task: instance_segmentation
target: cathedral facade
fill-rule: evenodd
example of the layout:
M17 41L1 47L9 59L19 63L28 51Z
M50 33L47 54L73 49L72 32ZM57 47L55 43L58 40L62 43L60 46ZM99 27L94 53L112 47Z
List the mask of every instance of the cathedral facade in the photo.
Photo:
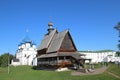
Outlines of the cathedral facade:
M16 52L16 58L12 60L12 65L37 65L37 57L36 59L37 49L35 43L31 41L28 37L27 35L18 46L18 48Z

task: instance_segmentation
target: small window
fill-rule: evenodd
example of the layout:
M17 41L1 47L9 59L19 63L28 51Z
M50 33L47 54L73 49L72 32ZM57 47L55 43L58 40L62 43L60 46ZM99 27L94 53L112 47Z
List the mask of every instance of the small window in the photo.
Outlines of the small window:
M70 56L66 56L66 59L70 59Z
M63 60L64 58L64 56L60 56L59 59L59 60Z
M26 53L25 56L23 57L26 57Z

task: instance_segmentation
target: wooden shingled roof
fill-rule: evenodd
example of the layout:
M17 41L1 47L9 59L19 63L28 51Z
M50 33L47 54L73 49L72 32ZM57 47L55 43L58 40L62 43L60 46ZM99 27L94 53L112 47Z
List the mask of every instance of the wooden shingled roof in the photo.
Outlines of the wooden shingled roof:
M69 32L69 30L66 30L62 32L58 32L56 29L54 30L49 34L45 35L45 36L40 45L38 48L38 51L45 49L46 49L46 53L59 52L59 50L64 50L65 52L64 48L68 47L67 50L68 48L70 52L70 49L74 50L74 52L77 51L76 47ZM65 44L67 45L64 45Z
M68 30L65 30L65 31L57 33L53 38L51 42L51 44L48 49L47 52L47 53L54 52L59 50L64 39L66 34L67 34Z
M53 38L53 37L57 31L58 30L53 30L49 35L45 35L44 38L38 48L38 50L41 50L45 48L49 48L48 47L50 43Z

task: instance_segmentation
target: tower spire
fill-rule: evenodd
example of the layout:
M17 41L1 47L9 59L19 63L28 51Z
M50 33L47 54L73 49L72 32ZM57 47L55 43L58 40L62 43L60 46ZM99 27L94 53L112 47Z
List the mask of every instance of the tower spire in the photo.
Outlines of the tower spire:
M48 25L49 29L48 27L48 34L52 32L54 30L53 26L53 22L49 22Z

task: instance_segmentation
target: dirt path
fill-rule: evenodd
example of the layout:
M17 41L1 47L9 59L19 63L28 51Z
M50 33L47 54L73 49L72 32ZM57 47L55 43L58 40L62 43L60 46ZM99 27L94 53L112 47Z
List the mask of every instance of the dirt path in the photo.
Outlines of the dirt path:
M103 67L101 68L95 69L95 71L91 73L92 72L89 72L85 73L76 71L71 73L71 75L77 75L81 76L86 75L91 75L100 74L104 72L108 67Z
M120 79L120 76L118 76L113 73L107 71L108 74L117 78Z

